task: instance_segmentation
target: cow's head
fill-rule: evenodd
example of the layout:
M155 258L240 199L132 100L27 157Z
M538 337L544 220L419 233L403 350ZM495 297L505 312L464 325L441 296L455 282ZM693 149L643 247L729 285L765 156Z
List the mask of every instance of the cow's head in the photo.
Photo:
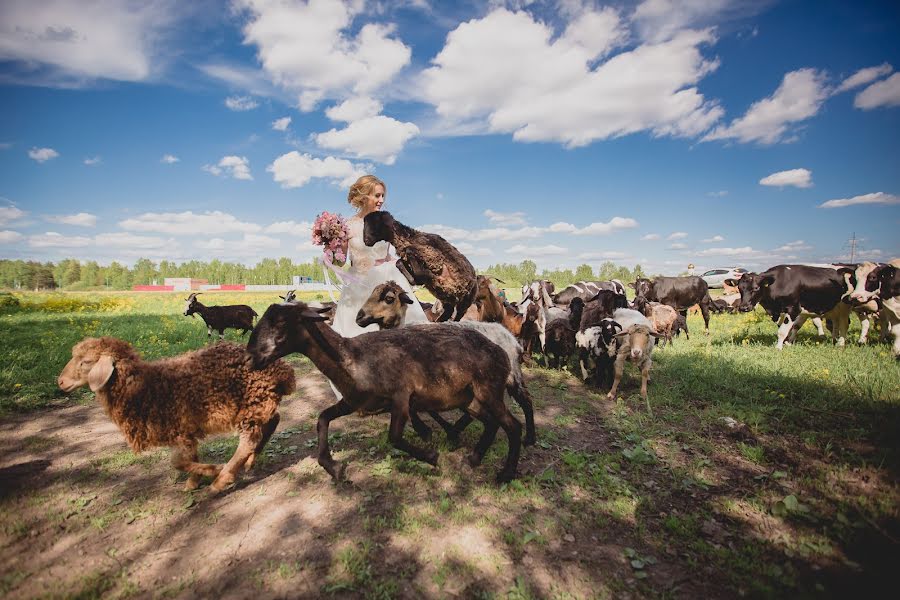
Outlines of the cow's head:
M648 279L643 278L639 278L631 285L635 290L636 296L641 297L650 298L652 287L652 282Z
M855 270L847 267L838 268L838 272L849 278L852 288L849 294L849 302L856 306L866 303L879 297L881 279L886 274L892 274L895 267L885 264L880 264L865 262L856 266Z
M724 283L737 287L741 295L741 299L738 308L741 312L750 312L763 296L766 292L768 287L774 282L774 277L770 275L747 272L742 275L738 280L728 279Z

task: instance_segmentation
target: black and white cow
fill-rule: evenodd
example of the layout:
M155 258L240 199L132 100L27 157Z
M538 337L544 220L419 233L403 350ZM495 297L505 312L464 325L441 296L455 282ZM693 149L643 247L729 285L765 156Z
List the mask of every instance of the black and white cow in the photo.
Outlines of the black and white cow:
M849 296L850 305L857 307L876 301L881 307L880 316L882 328L882 336L886 338L889 332L894 338L892 350L895 357L900 359L900 259L894 259L890 263L880 264L865 262L856 266L852 273L855 286ZM849 269L841 269L841 273L849 273Z
M657 277L652 281L642 278L637 279L633 285L637 296L643 296L649 300L670 306L686 317L687 309L695 304L700 306L705 325L705 332L709 334L709 307L711 300L708 291L708 284L698 276L689 276L685 277ZM685 332L687 333L686 322L685 318Z
M555 305L568 305L575 297L580 298L586 302L595 297L600 290L609 290L620 294L625 295L625 288L621 281L615 279L608 281L583 281L569 285L558 293L551 296Z
M797 331L809 317L824 317L832 320L832 336L839 346L844 346L849 322L850 304L841 300L847 293L847 285L843 276L836 269L798 265L778 265L762 273L746 273L736 282L741 294L740 311L750 312L756 304L760 304L779 326L776 347L781 350L784 344L793 342Z

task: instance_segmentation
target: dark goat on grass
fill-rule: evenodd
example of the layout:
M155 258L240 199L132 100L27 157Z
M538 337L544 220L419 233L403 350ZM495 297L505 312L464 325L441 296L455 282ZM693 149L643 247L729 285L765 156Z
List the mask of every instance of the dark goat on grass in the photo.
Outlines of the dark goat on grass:
M615 310L619 308L627 308L627 300L625 295L609 290L602 290L590 300L585 303L578 330L584 332L587 328L599 325L601 320L605 318L612 318Z
M461 252L439 235L414 230L397 221L387 211L373 211L364 218L364 243L371 246L380 241L387 241L395 247L400 258L396 264L412 284L425 286L443 305L443 312L437 321L455 320L459 321L474 301L477 291L475 269Z
M241 329L243 334L253 330L254 325L253 321L257 314L249 305L206 306L197 300L198 293L192 293L185 300L184 316L192 316L198 313L206 324L208 331L208 339L211 338L213 329L219 333L220 339L224 337L224 330L228 328Z
M510 372L509 360L503 350L476 331L448 324L428 324L364 333L352 338L345 338L323 323L324 318L301 302L271 305L260 319L250 338L248 349L257 367L264 367L280 357L295 352L305 354L342 394L342 399L321 413L318 420L318 462L336 481L342 478L344 467L332 458L328 443L329 422L355 412L364 415L391 412L389 438L393 446L420 460L436 466L438 453L409 443L403 438L403 431L411 410L440 412L460 408L484 422L484 431L470 458L470 464L479 465L501 426L508 437L508 452L505 465L496 478L501 483L515 478L521 444L521 425L510 413L503 400L504 388Z
M575 352L576 346L575 337L580 325L585 303L580 297L574 297L569 304L569 317L556 319L546 325L546 339L544 352L547 359L547 363L550 368L558 369L565 365Z

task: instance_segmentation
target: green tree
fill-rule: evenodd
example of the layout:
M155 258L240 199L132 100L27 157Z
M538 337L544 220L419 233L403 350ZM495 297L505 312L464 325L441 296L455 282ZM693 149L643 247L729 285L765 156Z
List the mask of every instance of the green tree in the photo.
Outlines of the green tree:
M578 266L574 275L577 281L590 281L594 279L594 275L593 270L588 264L582 264Z

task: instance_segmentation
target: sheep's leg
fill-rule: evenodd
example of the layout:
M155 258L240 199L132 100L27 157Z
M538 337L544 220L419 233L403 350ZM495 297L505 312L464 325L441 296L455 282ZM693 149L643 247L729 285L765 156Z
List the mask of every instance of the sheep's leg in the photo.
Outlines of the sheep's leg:
M612 386L606 398L610 400L615 400L618 386L619 386L624 369L624 353L621 358L617 357L614 367L614 378Z
M185 485L185 490L189 491L197 488L199 484L199 478L202 476L217 477L222 469L222 465L216 465L197 462L198 458L197 449L197 444L174 447L171 460L174 468L189 474L188 480Z
M481 464L484 456L494 440L499 429L499 424L495 419L483 414L478 417L482 422L484 426L483 432L472 453L469 459L469 464L474 468Z
M262 435L258 428L253 431L241 431L239 437L239 444L234 454L210 486L210 493L219 493L227 487L235 482L237 472L245 463L253 453L258 441L253 439Z
M441 315L438 317L437 322L442 322L446 321L450 319L455 309L455 305L449 304L444 304L444 309Z
M389 432L389 439L393 446L398 449L407 453L416 459L436 466L438 455L437 451L424 449L407 442L403 437L403 431L409 416L408 394L395 398L391 413L391 420Z
M429 411L428 413L439 425L444 431L449 441L455 444L459 441L459 435L468 425L471 421L467 414L463 414L461 418L454 423L451 423L445 419L436 411Z
M430 441L432 436L432 431L421 419L416 411L410 411L410 422L417 435L424 441Z
M258 456L263 450L280 421L280 416L278 412L275 412L270 420L263 425L262 432L262 436L251 455L244 464L245 471L249 471L253 467Z
M187 481L185 482L184 491L191 491L196 490L199 486L200 480L200 476L194 473L189 473ZM191 461L195 463L198 462L199 458L198 453L196 448L194 448L191 454Z
M534 422L533 405L529 392L523 383L517 383L507 386L507 391L522 409L525 419L525 424L526 434L523 442L525 446L535 445L536 441L536 434Z
M521 448L521 424L515 419L502 400L496 410L497 413L495 417L499 424L504 430L508 438L508 454L503 468L497 475L496 479L498 483L504 483L515 479Z
M330 422L342 416L345 416L354 412L354 408L342 400L321 412L317 423L318 443L318 462L332 477L336 481L341 481L345 465L335 462L331 455L328 443L328 431Z

